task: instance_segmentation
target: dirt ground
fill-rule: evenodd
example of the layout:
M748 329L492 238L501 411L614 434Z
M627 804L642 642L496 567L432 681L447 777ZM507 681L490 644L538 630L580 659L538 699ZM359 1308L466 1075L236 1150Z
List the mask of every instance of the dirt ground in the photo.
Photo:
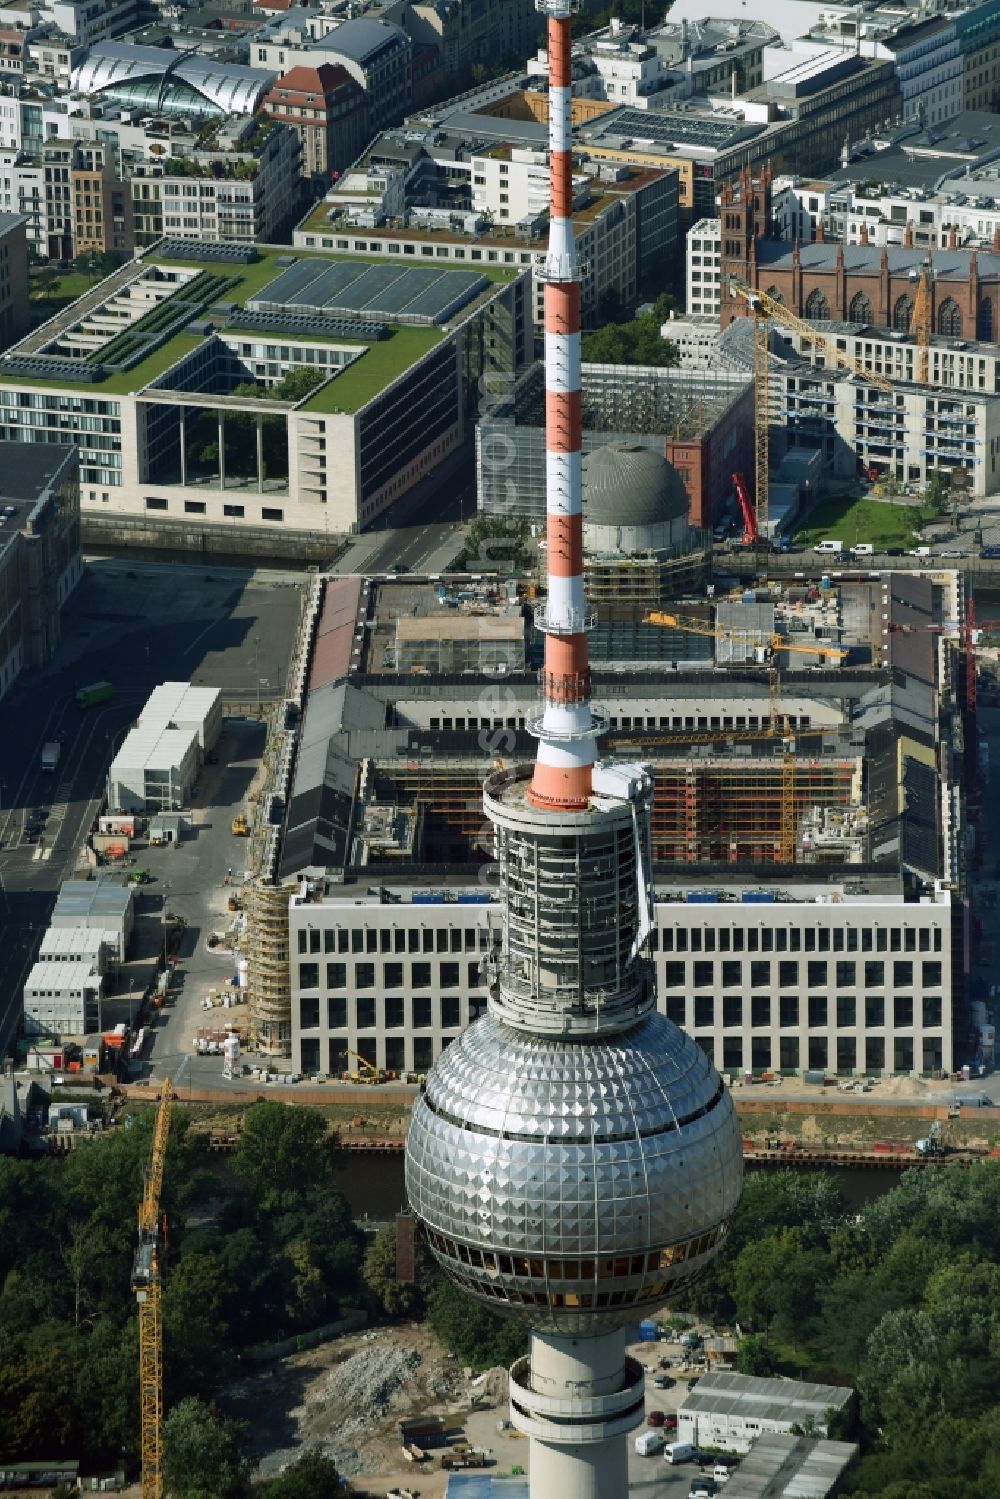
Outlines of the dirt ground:
M400 1327L370 1330L342 1337L264 1368L222 1392L226 1409L249 1423L262 1476L274 1475L306 1448L320 1449L337 1463L341 1473L372 1494L382 1495L401 1485L424 1499L438 1499L446 1493L447 1477L435 1457L418 1466L404 1459L396 1425L401 1418L426 1414L443 1415L455 1439L490 1449L492 1472L509 1474L514 1464L526 1465L527 1440L510 1431L498 1432L496 1423L507 1416L507 1377L503 1369L475 1378L444 1350L427 1327L411 1324Z

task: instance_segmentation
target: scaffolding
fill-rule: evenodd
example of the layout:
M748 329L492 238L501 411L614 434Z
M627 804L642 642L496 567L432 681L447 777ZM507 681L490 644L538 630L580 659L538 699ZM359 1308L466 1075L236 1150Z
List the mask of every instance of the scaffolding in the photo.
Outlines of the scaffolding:
M721 425L751 384L748 375L724 370L684 370L587 364L582 372L583 455L609 445L624 443L648 447L663 456L670 440L698 442ZM544 521L546 468L544 371L540 364L531 367L514 386L505 400L494 402L490 414L476 424L478 508L484 514L523 515L539 522Z
M258 878L251 886L248 912L247 979L252 1045L261 1053L272 1056L289 1056L291 1049L291 1010L289 936L289 900L299 889L297 882L273 883Z
M793 835L819 807L844 813L863 804L862 760L858 755L809 755L788 752L694 756L665 741L662 745L643 741L642 760L652 766L654 783L652 830L654 862L660 866L709 863L762 865L788 863L788 849L794 848L794 863L802 860L801 842ZM413 762L407 767L379 767L378 778L399 802L419 807L424 817L427 848L435 850L434 862L470 862L489 855L480 798L485 766L467 761L444 763ZM617 754L629 753L628 739L619 735Z

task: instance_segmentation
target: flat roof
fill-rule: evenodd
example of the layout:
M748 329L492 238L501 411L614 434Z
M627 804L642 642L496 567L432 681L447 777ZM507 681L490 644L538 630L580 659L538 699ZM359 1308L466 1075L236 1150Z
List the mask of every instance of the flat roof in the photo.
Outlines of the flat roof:
M398 641L405 642L464 640L499 641L505 642L523 640L526 624L521 616L463 615L444 609L441 614L403 617L396 620L396 636Z
M766 1432L761 1434L733 1472L725 1487L727 1499L825 1499L835 1491L839 1479L859 1454L859 1447L853 1443L794 1436L790 1434Z
M151 693L140 714L140 721L157 719L162 722L173 720L196 720L203 723L221 700L221 689L181 682L166 682L158 685Z
M63 883L58 894L55 909L63 915L75 909L87 913L99 911L121 915L125 914L133 902L132 891L118 879L98 880L70 880Z
M0 386L51 389L86 398L138 393L215 335L243 341L264 338L273 343L278 336L264 328L256 334L252 326L229 326L228 311L254 314L247 306L288 269L289 262L316 259L329 265L346 264L352 268L386 264L385 256L338 255L320 250L294 250L289 246L256 246L257 259L250 262L169 256L150 247L137 263L145 268L167 267L226 276L227 284L217 303L203 313L193 308L184 326L129 369L111 372L87 384L61 378L58 368L49 373L22 374L6 363L11 356L19 357L20 344L0 354ZM307 410L356 412L436 347L450 330L450 326L414 326L387 322L388 335L376 343L314 328L305 340L293 333L281 333L280 343L322 342L357 351L360 356L301 403ZM519 266L484 265L481 269L486 282L509 285L523 272ZM100 286L85 293L91 318L101 308ZM74 324L72 306L59 315L63 334ZM31 334L28 355L34 359L39 354L38 333ZM107 298L116 294L122 283L108 277ZM456 321L461 322L469 313L469 305L458 310ZM204 317L213 325L214 333L204 332ZM13 444L31 451L32 444ZM159 305L169 306L170 297Z
M100 984L100 978L90 961L39 961L34 964L25 982L25 992L78 990Z
M198 740L198 731L193 728L168 728L161 720L140 720L127 736L111 765L109 773L112 778L120 778L135 770L154 768L174 768L182 763Z
M828 1409L840 1410L854 1396L852 1388L774 1378L762 1378L718 1371L701 1375L696 1388L687 1395L678 1411L679 1416L724 1416L741 1420L767 1420L794 1423L809 1415L822 1420Z
M103 944L117 944L118 936L116 931L87 927L49 927L43 936L40 948L41 958L54 957L61 953L71 952L99 952Z

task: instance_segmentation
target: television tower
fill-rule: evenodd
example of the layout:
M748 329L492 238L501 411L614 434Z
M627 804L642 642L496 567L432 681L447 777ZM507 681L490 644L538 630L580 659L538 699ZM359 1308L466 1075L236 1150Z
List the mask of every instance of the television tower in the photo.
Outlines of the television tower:
M546 637L540 709L528 719L540 742L534 768L496 771L485 781L483 806L493 826L503 914L503 946L489 962L489 1010L438 1058L413 1109L406 1150L407 1196L438 1263L456 1283L492 1308L517 1316L532 1329L531 1351L510 1370L511 1420L528 1438L531 1499L624 1499L628 1492L626 1435L645 1420L643 1368L626 1355L626 1330L689 1284L719 1249L739 1199L742 1177L741 1139L731 1099L703 1050L656 1010L652 968L644 952L652 928L651 779L645 766L597 759L597 739L605 726L592 707L587 635L592 623L583 588L580 278L572 222L571 87L571 0L536 0L548 19L551 204L545 291L548 593L535 621Z

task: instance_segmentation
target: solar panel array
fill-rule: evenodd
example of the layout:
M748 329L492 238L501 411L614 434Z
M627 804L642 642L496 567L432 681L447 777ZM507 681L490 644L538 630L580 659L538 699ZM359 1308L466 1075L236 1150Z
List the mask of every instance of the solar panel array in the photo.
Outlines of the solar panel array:
M155 251L157 257L165 259L207 261L235 264L250 264L258 259L257 251L253 246L235 242L172 239L166 238L157 243Z
M252 330L290 335L299 334L373 342L389 338L389 330L384 324L332 316L319 316L306 312L255 312L251 310L239 310L226 315L227 329Z
M0 361L0 371L4 376L17 375L25 378L42 380L51 383L76 383L93 384L104 378L106 371L101 365L88 363L81 359L72 359L39 355L7 355Z
M372 265L355 262L305 259L288 268L247 304L259 312L349 316L360 314L384 322L442 323L490 286L487 278L474 271L393 265Z
M676 112L629 109L625 108L604 120L598 119L591 134L610 142L611 138L633 138L639 141L648 141L666 147L681 143L721 149L738 139L758 133L765 128L762 124L755 129L741 119L727 120Z

